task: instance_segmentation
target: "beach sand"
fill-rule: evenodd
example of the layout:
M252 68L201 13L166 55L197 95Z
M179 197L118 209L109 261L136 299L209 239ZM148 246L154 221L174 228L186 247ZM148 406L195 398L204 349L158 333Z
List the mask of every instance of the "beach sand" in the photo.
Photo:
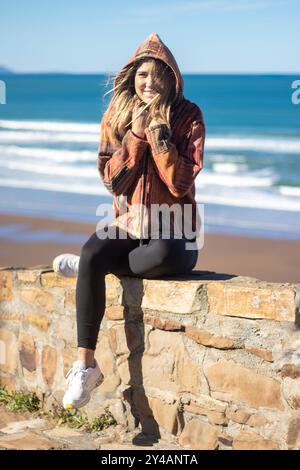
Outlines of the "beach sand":
M205 234L204 245L199 252L198 261L195 269L214 271L221 273L236 274L255 277L261 280L276 282L283 282L300 283L300 241L278 240L216 234ZM97 230L95 224L91 224L49 219L37 217L1 214L0 219L0 267L34 267L42 265L51 265L54 257L61 253L72 253L79 254L81 245ZM43 242L31 240L38 230L46 234Z

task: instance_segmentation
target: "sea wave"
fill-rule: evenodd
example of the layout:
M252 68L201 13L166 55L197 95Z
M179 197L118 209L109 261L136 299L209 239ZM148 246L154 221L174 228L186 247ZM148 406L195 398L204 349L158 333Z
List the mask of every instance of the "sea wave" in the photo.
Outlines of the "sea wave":
M300 197L300 187L284 186L279 186L279 188L278 189L281 194L287 196Z
M233 187L240 187L244 188L249 187L270 187L278 181L279 176L272 171L268 169L263 169L256 171L246 173L232 174L222 174L203 169L202 173L195 182L197 186L202 187L211 186L218 185L216 186Z
M97 155L97 151L79 150L57 149L53 149L42 147L24 147L12 145L0 145L0 157L6 155L23 157L36 159L43 160L48 159L46 160L57 162L77 162L81 161L88 162L95 162Z
M32 121L0 120L0 141L9 143L24 142L47 142L51 143L56 142L90 142L94 143L98 142L100 133L100 124L94 123L61 122L51 121ZM281 153L285 154L289 153L296 154L300 154L300 139L296 137L292 137L274 136L275 137L257 135L253 134L251 137L243 135L208 135L205 142L205 149L219 151L225 150L244 151L255 151L273 153Z
M0 131L0 141L3 142L13 143L16 142L46 142L50 143L57 142L97 142L97 133L87 133L59 132L37 131L38 132L30 131L7 131Z
M300 201L294 201L289 198L284 198L278 195L266 195L268 194L260 195L257 194L250 198L246 195L240 193L235 195L234 194L226 195L202 194L199 193L196 197L197 203L210 204L226 205L230 206L261 209L267 209L279 211L300 212Z
M242 171L246 171L248 169L248 165L246 164L237 163L229 162L223 162L221 163L213 163L212 165L214 172L219 173L224 173L231 174L238 173Z
M260 137L251 137L238 136L234 137L224 136L215 136L213 137L208 137L205 142L206 149L213 150L238 150L257 151L275 153L300 153L300 139L294 138L284 138L276 137L272 138Z
M109 194L105 187L100 184L98 185L75 184L71 185L63 182L62 183L52 182L36 181L20 179L4 178L0 178L0 186L14 188L35 189L52 191L59 192L80 194L97 195L102 195L107 196Z
M0 120L0 128L4 129L25 130L31 130L35 131L37 130L57 132L73 132L96 133L100 131L100 119L99 124L93 123L64 122L54 121L44 121L6 120Z
M0 159L0 168L6 168L11 170L24 171L24 172L58 176L69 177L89 178L96 179L97 175L97 171L96 166L89 166L87 165L77 166L57 165L41 163L37 164L23 162L16 160L2 161Z
M198 204L212 204L251 208L268 209L293 212L300 212L300 201L296 201L278 194L259 194L254 191L250 194L241 192L234 193L234 190L229 194L215 194L203 193L203 191L197 191L196 196L196 200ZM5 187L44 190L68 193L73 193L91 195L112 196L99 181L99 185L95 184L84 184L77 182L71 185L67 182L36 181L23 179L11 178L0 178L0 186Z

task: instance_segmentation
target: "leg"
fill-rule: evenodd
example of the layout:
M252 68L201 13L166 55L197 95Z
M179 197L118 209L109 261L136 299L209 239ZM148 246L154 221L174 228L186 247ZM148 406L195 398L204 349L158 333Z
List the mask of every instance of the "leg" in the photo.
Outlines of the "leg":
M138 245L138 240L133 240L130 238L121 238L117 234L117 238L113 239L106 236L102 239L97 235L101 235L101 230L92 235L89 239L83 246L81 250L76 290L76 301L78 346L79 360L74 362L73 366L67 374L67 381L68 387L63 398L63 405L65 409L77 409L87 404L90 399L92 391L103 382L104 377L98 364L94 359L94 353L101 321L104 313L105 305L105 274L109 272L118 264L120 257L127 253Z
M131 238L123 239L118 238L116 239L106 238L101 240L95 232L84 245L81 250L76 290L76 301L77 323L79 355L80 359L87 360L87 365L93 364L94 358L94 353L101 321L103 317L105 309L105 275L118 265L120 258L128 253L138 245L138 240L132 240Z
M149 244L138 247L132 250L129 254L129 263L130 269L136 274L134 275L146 278L153 278L166 275L183 274L191 271L196 264L198 252L197 250L186 250L186 245L187 241L184 239L170 239L166 240L162 239L151 239Z

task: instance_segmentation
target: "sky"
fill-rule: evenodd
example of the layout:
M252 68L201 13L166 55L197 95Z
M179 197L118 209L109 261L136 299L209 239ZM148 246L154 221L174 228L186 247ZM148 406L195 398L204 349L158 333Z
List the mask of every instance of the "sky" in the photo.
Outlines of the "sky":
M0 64L17 72L31 72L114 73L122 67L149 34L156 32L173 53L182 73L300 73L300 67L300 0L294 0L131 0L112 0L108 1L96 0L0 0Z

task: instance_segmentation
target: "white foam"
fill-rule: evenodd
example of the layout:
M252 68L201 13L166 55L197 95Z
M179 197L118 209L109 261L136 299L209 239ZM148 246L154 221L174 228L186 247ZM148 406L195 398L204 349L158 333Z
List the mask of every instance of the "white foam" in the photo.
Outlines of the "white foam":
M12 145L0 145L0 158L4 155L10 155L33 158L43 159L47 159L52 161L61 162L65 162L88 161L92 162L96 160L97 156L97 151L94 152L85 150L83 151L77 150L75 151L62 149L51 149L40 147L24 147Z
M232 175L226 174L224 175L206 170L203 170L201 177L195 180L196 187L205 187L214 185L228 187L267 187L271 186L278 180L278 176L274 174L270 173L265 177L263 172L260 176L257 172L251 175L251 173Z
M236 195L214 195L199 193L196 196L196 201L199 203L209 204L210 203L214 204L253 208L279 210L293 212L300 212L300 201L294 201L288 198L283 198L282 196L270 195L254 195L251 198L249 195L240 193ZM35 189L53 191L59 191L67 193L73 193L91 195L95 195L112 196L99 181L99 185L85 184L77 184L71 185L67 183L48 182L38 181L27 181L23 179L6 179L0 178L0 186L15 188L20 188Z
M54 175L66 177L89 178L96 179L97 175L97 171L96 166L73 166L61 165L45 164L39 161L39 164L23 162L16 160L2 160L0 163L0 168L6 168L12 170L23 171L33 173L50 175Z
M19 120L21 121L11 120L0 120L0 128L19 130L39 130L57 132L77 132L92 133L96 133L100 131L100 118L99 120L99 124L91 123L66 122L52 121L27 121Z
M0 130L0 141L5 142L86 142L98 142L100 134L100 124L91 124L68 122L36 121L15 121L1 120L0 125L10 130ZM300 139L284 137L268 137L254 136L250 137L240 136L215 136L211 137L208 135L205 141L205 150L230 150L265 151L273 153L300 153Z
M241 194L233 195L221 195L203 194L203 193L196 196L196 200L198 203L209 204L216 204L233 206L238 207L243 207L263 209L279 210L293 212L300 212L300 201L293 201L290 199L274 195L253 195L252 199L245 195Z
M281 138L273 137L275 138L257 137L238 137L218 136L216 137L208 137L205 142L205 148L211 150L236 150L259 151L266 151L276 153L300 153L300 140L296 138Z
M0 131L0 141L13 143L14 142L74 142L97 142L97 133L80 133L50 132L44 131L46 132L18 131Z
M100 195L109 196L110 194L106 189L100 182L99 185L89 185L77 184L72 185L65 183L48 182L38 181L24 180L18 179L0 178L0 186L6 187L17 188L35 189L53 191L60 191L66 193L71 193L93 195Z
M102 183L96 166L100 124L65 122L0 120L0 164L8 176L0 178L0 185L7 187L57 191L82 194L111 196ZM275 155L282 153L300 154L300 140L292 137L234 136L214 136L206 138L205 149L216 151L216 153L208 153L206 158L212 162L212 171L204 169L195 182L200 202L243 207L300 212L300 188L286 186L272 187L280 177L269 168L249 172L247 165L249 158L241 153L245 150L250 151L269 152ZM63 149L62 146L74 148L79 142L95 144L95 151ZM24 178L16 174L16 170L24 172ZM85 166L76 165L76 162L86 162ZM22 147L22 142L33 147ZM221 153L232 150L232 154ZM235 151L240 151L240 155L234 155ZM70 184L70 176L75 183ZM87 178L85 184L83 178ZM48 144L52 147L47 149Z
M206 157L209 160L213 162L221 162L240 163L246 163L247 161L247 156L243 155L229 154L220 154L214 153L212 154L207 154Z
M288 233L291 232L292 228L291 224L278 223L271 221L265 220L261 220L256 221L252 219L250 220L245 219L243 220L236 218L230 218L229 216L223 217L214 215L210 216L205 213L205 224L217 225L221 227L230 225L228 226L239 228L258 229L262 229L262 228L275 231L280 231Z
M98 173L95 157L90 165L68 165L60 164L60 161L53 162L48 160L44 162L41 155L37 153L35 157L40 157L38 161L31 162L23 161L16 158L5 159L0 157L0 167L20 171L30 172L36 174L54 175L66 177L73 176L79 178L86 178L97 179ZM196 186L200 188L206 188L213 185L228 187L265 187L272 186L278 177L269 173L269 176L265 177L262 169L261 176L256 176L249 174L241 175L243 174L232 175L215 173L204 169L200 179L196 179ZM26 156L32 156L29 152L25 152ZM52 151L54 156L56 151ZM76 156L76 152L74 152L74 157ZM73 163L74 159L69 162ZM31 150L26 148L26 151Z
M284 195L296 197L300 197L300 187L281 186L280 186L279 187L278 189L280 193Z
M219 173L226 173L230 174L237 173L241 171L245 171L248 169L248 165L244 164L229 162L223 162L221 163L213 163L212 167L213 167L214 172Z

